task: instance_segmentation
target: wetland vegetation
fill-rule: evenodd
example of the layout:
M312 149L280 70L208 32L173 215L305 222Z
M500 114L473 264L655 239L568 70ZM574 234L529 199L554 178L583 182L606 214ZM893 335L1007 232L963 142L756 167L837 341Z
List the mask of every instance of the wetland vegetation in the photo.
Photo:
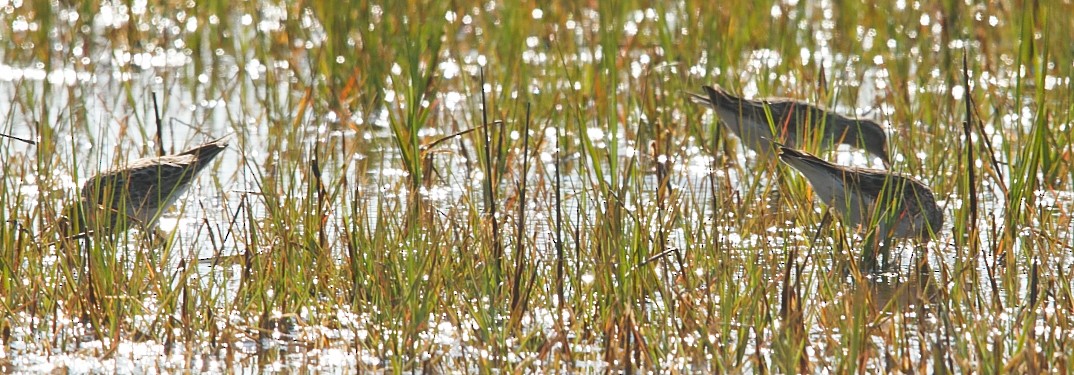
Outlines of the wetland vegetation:
M1074 353L1074 298L1071 279L1074 185L1072 2L1066 1L767 0L763 1L298 1L0 1L0 134L0 286L0 370L94 372L284 370L419 372L801 372L1068 372ZM880 122L888 134L891 170L916 177L934 191L946 223L928 245L906 240L876 255L856 229L831 216L802 177L745 149L708 108L690 102L703 85L715 85L748 97L788 96ZM71 239L60 235L59 218L86 178L138 158L180 151L229 133L232 142L160 222L165 239L134 230L105 238ZM837 164L883 168L879 160L847 146L817 154Z

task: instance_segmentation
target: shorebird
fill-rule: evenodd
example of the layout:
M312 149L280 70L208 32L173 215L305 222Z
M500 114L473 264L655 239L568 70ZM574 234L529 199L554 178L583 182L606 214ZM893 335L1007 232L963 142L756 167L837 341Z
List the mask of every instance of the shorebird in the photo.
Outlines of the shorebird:
M853 226L863 225L868 226L876 224L881 238L911 238L927 242L940 231L944 220L941 209L937 206L933 192L921 182L911 177L887 171L834 165L807 153L782 145L774 144L778 149L780 159L801 173L809 181L817 195L827 206L836 208L843 218L844 222Z
M853 119L808 103L789 99L775 98L751 100L735 96L713 86L702 86L707 95L688 93L695 103L709 105L733 133L748 147L760 154L775 155L771 140L783 143L790 147L799 147L812 138L810 129L823 130L820 146L829 149L840 143L861 149L881 159L886 168L890 161L887 145L887 136L883 129L877 122L866 119Z
M154 229L161 214L178 200L201 171L228 146L230 135L177 154L133 160L124 167L97 174L84 182L79 200L65 209L66 222L61 229L66 232L70 229L70 221L78 218L82 230L90 230L81 234L121 233L135 226L145 229Z

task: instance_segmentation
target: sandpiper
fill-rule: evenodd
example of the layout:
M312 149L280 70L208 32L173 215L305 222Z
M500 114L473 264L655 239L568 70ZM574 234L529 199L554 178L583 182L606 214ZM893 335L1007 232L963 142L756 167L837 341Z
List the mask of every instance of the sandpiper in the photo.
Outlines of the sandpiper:
M68 219L80 218L82 227L96 233L121 233L135 225L145 229L153 228L162 213L178 200L198 174L205 167L228 146L230 136L226 136L178 154L134 160L125 167L97 174L84 183L79 201L65 209Z
M778 150L780 159L800 172L807 178L819 198L827 205L836 208L843 218L844 222L853 226L877 224L880 238L911 238L927 242L940 231L944 220L941 209L937 206L933 192L921 182L911 177L886 171L834 165L807 153L774 143Z
M695 102L710 106L733 133L747 146L760 154L773 155L771 139L792 147L799 147L811 137L807 129L823 129L824 133L821 140L821 147L831 148L838 143L845 144L861 149L881 159L886 168L889 164L886 132L877 122L866 119L854 119L829 111L808 103L789 99L775 98L751 100L735 96L713 86L702 86L707 95L688 93Z

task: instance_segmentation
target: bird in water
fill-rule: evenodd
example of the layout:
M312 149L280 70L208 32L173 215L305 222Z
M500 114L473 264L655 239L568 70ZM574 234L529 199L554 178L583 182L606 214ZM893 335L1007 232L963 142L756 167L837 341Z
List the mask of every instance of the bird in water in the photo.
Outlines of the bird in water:
M838 166L801 151L774 142L781 160L800 172L810 183L819 198L827 205L835 208L842 217L844 222L853 226L877 224L880 237L884 239L893 238L910 238L928 242L941 230L944 220L942 211L937 205L932 191L920 181L904 175L882 170Z
M832 112L806 102L780 98L774 98L751 100L732 95L724 90L710 86L703 86L706 95L688 93L694 102L710 106L716 113L718 117L746 146L762 155L775 155L771 141L776 141L797 148L815 138L811 131L823 131L820 141L821 147L829 149L838 144L844 144L861 149L881 159L885 167L889 166L890 159L888 153L886 133L877 122L866 119L855 119Z
M229 135L177 154L133 160L124 167L97 174L86 181L82 187L79 200L65 208L65 220L61 220L61 232L71 233L72 221L76 221L83 232L73 231L80 236L94 234L121 233L135 226L144 229L155 229L160 215L178 200L202 170L229 145Z

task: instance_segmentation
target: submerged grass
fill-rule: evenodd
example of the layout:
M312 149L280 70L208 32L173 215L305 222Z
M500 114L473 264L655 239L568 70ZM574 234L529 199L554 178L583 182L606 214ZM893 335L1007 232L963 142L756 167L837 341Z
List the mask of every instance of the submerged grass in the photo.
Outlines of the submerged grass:
M0 132L38 142L34 145L0 137L0 369L25 369L66 356L96 357L103 363L160 352L177 355L152 361L154 367L204 371L212 366L350 367L391 372L501 369L602 372L659 369L683 372L1062 371L1070 367L1074 299L1070 282L1074 151L1071 137L1071 50L1060 36L1074 32L1070 3L712 2L153 3L145 7L86 2L78 8L46 1L14 7L0 16L3 67L19 72L0 81ZM706 109L691 103L683 93L716 84L747 96L790 95L885 121L894 156L892 169L923 179L935 192L951 224L929 245L892 247L876 272L863 259L866 243L815 200L807 184L784 167L746 155ZM233 146L171 217L181 218L164 242L133 231L113 240L62 240L56 228L59 208L74 198L75 182L112 163L176 149L210 136L237 133ZM154 91L165 119L163 132L155 131ZM843 151L822 156L861 163ZM217 364L194 370L194 357Z

